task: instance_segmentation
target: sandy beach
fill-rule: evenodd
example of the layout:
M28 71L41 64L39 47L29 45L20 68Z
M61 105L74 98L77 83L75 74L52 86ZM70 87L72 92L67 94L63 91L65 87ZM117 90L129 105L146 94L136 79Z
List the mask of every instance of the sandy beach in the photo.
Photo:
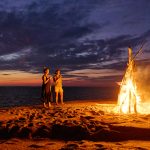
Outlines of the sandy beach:
M40 105L34 106L14 107L10 108L0 108L0 149L5 150L5 149L10 150L14 149L16 150L35 149L39 149L43 150L47 149L58 150L56 149L65 150L72 150L77 149L81 150L104 149L150 149L150 114L131 114L127 115L123 114L115 113L116 105L111 101L108 102L104 101L100 101L83 101L67 102L63 105L56 106L53 104L51 108L44 108Z

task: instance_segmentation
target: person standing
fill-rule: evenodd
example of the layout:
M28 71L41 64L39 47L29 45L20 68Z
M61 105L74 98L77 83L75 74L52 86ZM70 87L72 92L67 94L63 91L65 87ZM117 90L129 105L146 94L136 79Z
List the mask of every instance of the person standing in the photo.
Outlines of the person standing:
M63 102L63 94L62 81L62 77L61 73L59 69L58 68L55 72L55 74L53 78L54 84L55 93L56 105L58 105L58 96L60 95L61 104L65 104Z
M47 103L50 108L51 106L51 80L52 78L49 74L49 69L48 68L44 68L43 73L44 73L42 77L42 82L43 80L42 85L42 98L44 107L46 108L46 105Z

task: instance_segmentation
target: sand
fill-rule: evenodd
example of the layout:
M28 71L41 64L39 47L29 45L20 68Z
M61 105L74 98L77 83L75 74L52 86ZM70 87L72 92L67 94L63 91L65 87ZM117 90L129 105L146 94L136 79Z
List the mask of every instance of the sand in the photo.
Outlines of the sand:
M8 108L0 108L0 150L10 149L11 150L39 149L43 150L48 149L72 150L77 149L81 150L104 149L150 149L150 114L131 114L127 115L114 112L116 105L110 101L105 104L103 104L107 102L97 101L77 101L73 102L67 102L63 105L54 105L50 108L44 108L40 105L36 106L16 107Z

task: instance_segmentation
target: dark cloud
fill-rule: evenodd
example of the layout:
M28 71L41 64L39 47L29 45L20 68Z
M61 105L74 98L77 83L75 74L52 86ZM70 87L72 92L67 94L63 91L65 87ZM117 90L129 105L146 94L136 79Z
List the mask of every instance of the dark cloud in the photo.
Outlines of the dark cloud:
M71 2L67 0L30 0L24 1L7 3L3 1L0 2L0 70L18 70L36 73L41 72L43 66L50 66L53 72L57 68L62 68L64 74L66 70L70 71L88 68L91 69L101 69L105 68L110 69L122 70L126 67L127 48L130 44L133 48L134 52L137 50L143 41L150 38L150 31L147 27L148 21L140 25L140 31L137 29L132 29L137 31L135 32L129 32L125 30L128 29L131 31L130 25L132 25L131 18L136 22L138 22L137 15L133 13L133 2L124 2L121 4L117 1L114 3L103 0L105 1L93 0L95 1L87 0L80 1L72 0ZM144 18L141 18L145 13L144 10L140 9L138 14L142 21L146 19L148 15L144 15ZM28 53L21 52L29 47L31 51ZM146 7L147 1L144 1L142 5ZM136 5L140 7L138 1ZM93 34L97 36L96 38L92 36ZM123 28L127 26L128 26L124 31ZM125 21L123 22L123 17L124 15ZM129 11L126 10L128 6ZM130 16L128 14L132 12Z
M125 65L126 65L127 50L128 45L136 43L135 44L135 45L139 43L143 40L143 35L140 37L133 37L129 35L124 35L126 36L120 36L118 37L105 40L89 41L84 41L83 43L73 44L67 46L63 46L55 47L57 49L51 50L45 49L45 52L40 49L37 49L34 54L32 50L31 54L29 54L23 56L22 57L20 53L20 58L19 58L15 60L10 60L8 64L10 63L12 67L11 68L28 71L33 70L41 72L41 69L44 65L52 67L52 69L57 68L61 68L65 67L71 69L71 70L78 69L89 68L93 68L88 64L94 63L98 63L99 65L93 67L97 69L107 68L110 69L116 68L114 69L120 70L124 69ZM111 64L105 65L101 65L101 63L105 63L105 61L112 61L114 60L118 60L118 62ZM124 59L119 57L123 55L126 55ZM5 62L1 60L1 65L5 64ZM18 62L17 64L15 63ZM10 67L9 65L8 68Z

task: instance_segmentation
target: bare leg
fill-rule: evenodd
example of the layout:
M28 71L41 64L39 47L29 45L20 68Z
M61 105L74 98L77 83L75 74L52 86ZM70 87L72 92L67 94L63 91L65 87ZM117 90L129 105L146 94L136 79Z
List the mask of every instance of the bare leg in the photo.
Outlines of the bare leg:
M60 92L61 104L65 104L63 102L63 92Z
M56 103L58 106L58 92L54 93L56 94Z
M43 105L46 109L46 103L44 101Z
M49 101L48 106L51 107L51 103Z

